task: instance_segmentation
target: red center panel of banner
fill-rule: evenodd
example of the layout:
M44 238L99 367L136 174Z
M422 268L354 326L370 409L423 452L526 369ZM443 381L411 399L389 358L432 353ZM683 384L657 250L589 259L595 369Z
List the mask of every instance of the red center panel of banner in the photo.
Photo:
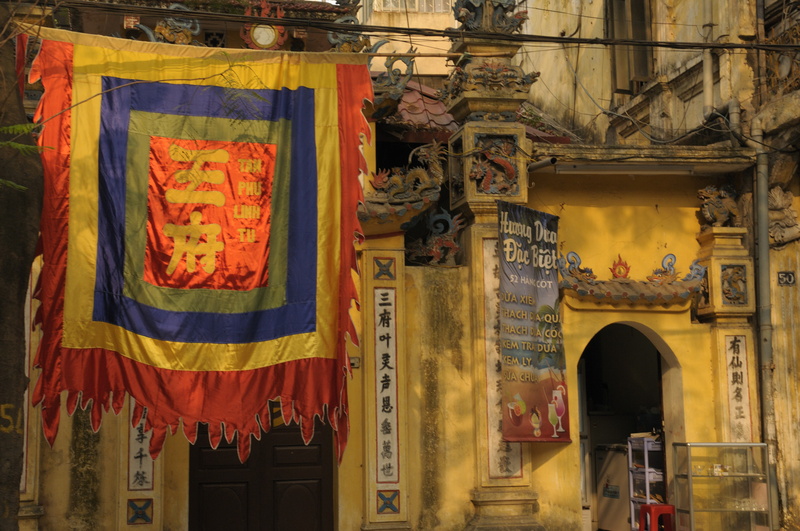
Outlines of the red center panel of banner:
M144 280L153 285L171 288L193 288L247 290L267 286L272 186L275 167L276 146L269 144L176 139L153 136L150 142L147 237Z

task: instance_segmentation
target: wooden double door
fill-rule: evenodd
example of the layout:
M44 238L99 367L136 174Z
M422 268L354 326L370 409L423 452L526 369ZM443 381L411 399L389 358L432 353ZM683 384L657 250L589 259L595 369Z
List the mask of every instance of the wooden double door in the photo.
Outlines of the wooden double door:
M231 444L222 441L216 451L209 446L206 425L200 425L197 443L190 448L190 479L189 526L191 531L333 531L333 493L334 457L331 428L317 421L314 438L308 446L304 444L298 426L274 425L269 433L262 434L261 441L252 440L252 452L245 464L239 462L235 441Z

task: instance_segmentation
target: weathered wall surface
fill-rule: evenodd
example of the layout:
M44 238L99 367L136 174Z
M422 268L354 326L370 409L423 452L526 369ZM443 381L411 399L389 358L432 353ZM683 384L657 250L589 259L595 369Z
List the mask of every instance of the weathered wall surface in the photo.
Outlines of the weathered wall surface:
M474 420L471 407L473 387L471 373L472 355L468 350L470 332L466 324L469 320L467 268L408 267L406 271L407 321L406 335L409 390L408 399L409 452L411 481L410 505L413 511L409 518L415 529L455 530L464 528L473 513L468 494L475 484Z
M585 142L636 145L650 144L650 138L670 139L703 123L702 61L700 49L678 50L666 47L651 47L652 79L644 83L638 96L613 92L612 63L615 59L611 46L585 45L531 44L520 54L524 70L541 71L541 77L531 88L530 101L582 137ZM663 42L745 42L754 36L754 4L732 0L713 2L710 15L703 11L703 2L661 0L651 3L650 39ZM525 32L537 35L588 38L612 38L606 27L605 2L575 2L571 0L555 0L533 6ZM717 107L736 97L745 109L752 110L754 89L753 57L740 51L718 51L713 54L714 71L713 102ZM708 15L713 25L704 27Z
M800 529L800 447L796 444L797 436L800 431L800 393L797 388L800 375L800 335L797 328L797 310L800 306L800 290L795 286L779 286L773 279L772 301L772 318L774 326L773 344L774 364L774 396L776 425L778 437L778 464L779 486L785 511L784 529ZM779 271L791 271L797 273L800 262L800 244L796 241L783 248L772 252L771 257L770 278L776 279Z

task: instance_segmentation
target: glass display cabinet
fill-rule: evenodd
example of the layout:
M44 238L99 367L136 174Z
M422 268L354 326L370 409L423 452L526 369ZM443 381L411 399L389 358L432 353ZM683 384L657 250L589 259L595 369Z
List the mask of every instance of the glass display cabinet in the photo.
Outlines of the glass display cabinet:
M673 443L674 469L674 503L676 510L677 530L688 530L735 529L739 531L768 531L772 529L767 454L767 446L763 443Z

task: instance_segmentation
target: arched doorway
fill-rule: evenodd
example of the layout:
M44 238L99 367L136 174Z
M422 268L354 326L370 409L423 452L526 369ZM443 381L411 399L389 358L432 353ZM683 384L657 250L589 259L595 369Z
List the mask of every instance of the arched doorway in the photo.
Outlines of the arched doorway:
M634 323L615 323L604 327L593 337L584 350L578 365L580 400L580 419L583 483L583 502L592 516L591 530L622 531L630 530L631 507L630 503L627 450L627 439L633 434L652 434L664 442L665 419L674 419L676 408L667 404L676 391L667 387L680 381L674 379L677 369L675 358L663 342L652 331ZM656 465L663 470L666 466L663 453L658 456ZM665 502L666 486L666 482L660 495Z

